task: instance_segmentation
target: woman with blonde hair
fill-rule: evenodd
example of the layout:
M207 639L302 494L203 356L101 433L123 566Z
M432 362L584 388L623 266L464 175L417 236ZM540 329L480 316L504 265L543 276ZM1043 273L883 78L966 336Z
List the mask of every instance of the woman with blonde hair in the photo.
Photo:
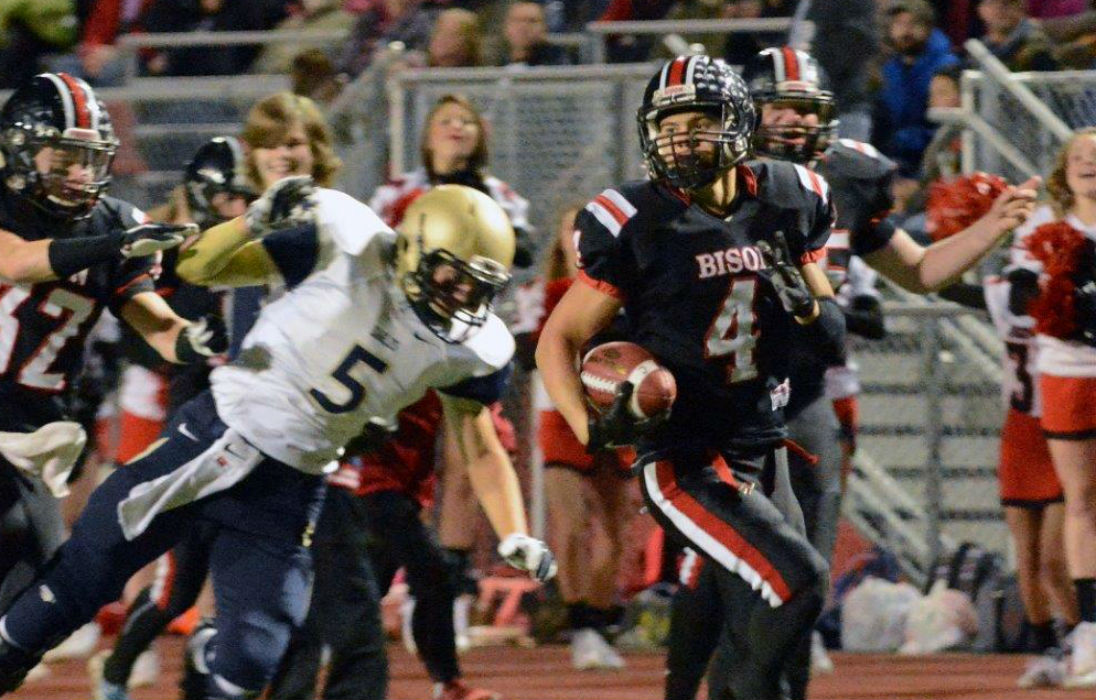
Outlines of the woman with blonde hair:
M1040 425L1065 494L1065 547L1069 572L1075 587L1081 620L1070 635L1071 656L1067 661L1065 687L1089 687L1095 685L1095 644L1096 412L1095 293L1096 135L1094 127L1078 131L1059 153L1047 184L1051 205L1040 208L1017 232L1013 250L1014 292L1018 299L1030 299L1025 306L1035 320L1038 348L1039 393L1042 405Z

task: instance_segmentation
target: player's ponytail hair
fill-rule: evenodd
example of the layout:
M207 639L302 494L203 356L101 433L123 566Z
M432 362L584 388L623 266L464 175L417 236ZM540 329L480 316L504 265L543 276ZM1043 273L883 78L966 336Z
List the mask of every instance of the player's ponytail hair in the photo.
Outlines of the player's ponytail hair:
M1068 155L1074 141L1078 138L1096 135L1096 127L1085 127L1075 131L1071 139L1066 142L1057 154L1054 167L1045 183L1056 213L1061 217L1066 216L1074 208L1074 195L1068 186L1067 175Z
M334 149L332 132L318 107L310 98L286 92L280 92L263 99L253 105L249 112L241 136L242 140L251 148L270 148L281 144L295 124L300 124L307 137L314 160L311 176L320 185L326 187L331 185L342 164ZM246 171L248 178L261 190L263 180L251 156L247 161Z

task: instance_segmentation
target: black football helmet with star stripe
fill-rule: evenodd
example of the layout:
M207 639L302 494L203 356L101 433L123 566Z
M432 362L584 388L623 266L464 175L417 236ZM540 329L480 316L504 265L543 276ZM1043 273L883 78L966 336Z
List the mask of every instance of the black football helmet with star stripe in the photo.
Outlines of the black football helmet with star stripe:
M750 151L750 141L755 121L754 107L747 86L731 67L721 60L702 55L678 57L668 62L651 78L644 92L643 103L637 114L637 119L642 150L652 178L665 181L676 187L691 189L703 186L747 157ZM700 112L713 115L719 127L713 130L693 130L684 134L661 133L660 124L664 118L679 112ZM693 156L678 156L673 145L689 144L693 147L706 141L716 145L715 157L705 159Z

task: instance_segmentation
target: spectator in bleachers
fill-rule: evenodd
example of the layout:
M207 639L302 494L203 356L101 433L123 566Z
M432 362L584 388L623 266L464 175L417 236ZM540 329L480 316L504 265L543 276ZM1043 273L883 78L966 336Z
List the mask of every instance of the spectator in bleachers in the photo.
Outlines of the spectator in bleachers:
M1090 9L1090 5L1095 5L1085 0L1027 0L1027 15L1035 18L1048 18L1070 16L1086 12Z
M599 21L607 22L661 19L665 17L673 5L675 0L611 0ZM612 35L607 37L607 58L609 62L616 63L643 61L647 59L655 41L653 35Z
M391 42L402 42L406 49L423 51L427 48L437 12L436 8L420 0L379 0L362 13L354 26L337 62L338 69L353 79L371 64L377 50Z
M296 95L305 96L322 105L330 104L340 93L344 84L333 63L325 53L317 49L311 49L294 56L290 67L291 91Z
M555 65L567 65L573 62L567 51L562 47L553 45L547 42L547 26L544 8L541 3L528 0L515 0L509 4L505 20L503 36L506 45L498 63L502 65L514 64L532 66Z
M807 18L815 23L816 29L810 52L819 62L830 80L838 111L838 138L846 138L866 142L871 139L871 100L870 77L872 65L878 54L878 38L876 30L874 0L816 0L810 4ZM842 42L835 39L839 36L845 37Z
M1043 71L1058 70L1058 65L1053 57L1051 43L1038 24L1026 16L1025 0L981 0L978 7L979 14L986 27L986 33L981 40L990 51L1012 71Z
M764 42L760 36L755 34L734 32L728 35L725 39L724 46L721 52L713 51L709 55L722 55L729 64L736 66L743 66L759 52L767 48L770 44ZM724 3L721 16L724 19L755 19L763 16L764 4L761 0L731 0Z
M166 33L243 31L271 29L286 16L285 0L250 0L246 2L227 0L155 0L140 19L143 28L150 33ZM200 46L156 51L145 63L145 70L152 75L193 76L218 75L236 75L246 71L259 51L259 47L254 45L237 46Z
M894 53L882 68L882 87L877 99L873 138L873 144L898 164L900 176L911 178L917 176L922 155L935 130L925 116L931 79L937 70L958 63L945 34L934 27L935 13L927 0L895 0L887 10L889 43Z
M117 39L138 29L140 17L152 4L155 0L98 0L92 4L82 22L79 41L74 63L54 63L55 70L64 70L84 78L94 86L116 85L122 82L127 57L121 54L116 44Z
M432 29L427 49L427 66L432 67L471 67L483 65L481 38L477 16L474 12L459 8L451 8L440 13L436 19Z
M350 31L356 20L356 16L342 8L342 0L300 0L299 10L278 24L275 29L283 31L315 32L337 30ZM251 66L251 72L267 74L285 74L291 69L293 61L297 56L310 49L324 50L331 47L332 42L305 43L285 42L266 45Z
M36 0L32 2L16 2L6 0L0 3L0 88L12 89L28 81L44 69L40 62L44 54L65 51L77 42L76 21L73 0Z

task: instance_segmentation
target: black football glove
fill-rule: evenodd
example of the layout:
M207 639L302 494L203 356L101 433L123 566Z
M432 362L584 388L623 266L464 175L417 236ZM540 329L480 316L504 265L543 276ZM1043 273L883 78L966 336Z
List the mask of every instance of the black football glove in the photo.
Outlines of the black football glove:
M586 451L590 454L594 454L604 449L634 444L638 438L652 431L665 422L671 411L666 411L647 419L638 419L630 412L629 405L634 389L632 382L623 381L620 385L612 405L604 412L591 416L589 420L589 435Z
M372 418L364 427L361 433L349 441L344 448L344 457L361 456L377 452L385 443L396 435L398 428L398 424L379 422Z
M228 349L228 339L227 330L223 319L216 315L209 315L199 320L191 323L180 332L176 342L175 349L178 362L185 364L189 364L206 362L218 355L224 354Z
M120 239L120 251L123 257L127 258L148 256L160 251L166 250L180 246L188 237L197 234L199 230L198 226L192 223L182 224L148 223L132 227L123 232Z
M777 293L785 310L796 317L808 317L814 312L815 300L804 279L799 268L794 264L783 231L776 231L773 241L760 240L755 243L768 266L761 272L769 281Z
M316 194L317 188L311 176L290 176L282 179L273 184L258 198L250 204L244 216L247 227L253 237L260 238L276 230L295 227L312 222L316 213L317 203Z

